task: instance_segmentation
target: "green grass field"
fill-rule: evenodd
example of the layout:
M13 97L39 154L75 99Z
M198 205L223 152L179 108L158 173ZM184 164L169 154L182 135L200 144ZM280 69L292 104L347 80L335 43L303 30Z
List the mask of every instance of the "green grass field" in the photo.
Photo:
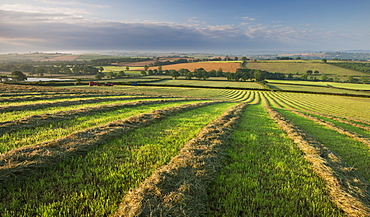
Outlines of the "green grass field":
M330 76L361 76L365 74L363 73L352 70L345 69L327 64L317 61L293 60L289 60L285 61L283 60L281 61L266 61L248 62L246 66L247 68L263 70L271 72L278 72L286 74L292 73L293 74L299 73L300 75L305 74L308 69L313 71L318 70L320 73L320 75L323 74Z
M151 82L151 84L168 85L178 85L199 86L220 87L225 87L244 88L259 89L263 89L264 87L258 83L254 82L239 82L223 81L219 81L199 80L183 80L178 79L176 80L166 80L155 82Z
M367 184L370 179L370 147L367 143L370 139L370 98L301 93L292 93L255 90L217 89L217 85L229 83L233 85L256 84L251 82L200 81L190 80L188 84L211 83L215 88L192 88L116 85L111 87L99 86L42 87L38 86L0 84L2 94L0 110L6 117L0 117L0 212L2 216L115 216L128 192L134 193L146 180L151 180L150 190L155 193L154 201L166 201L157 205L155 213L165 213L169 216L290 216L370 216L370 191ZM139 207L135 200L130 201L139 214L148 205L144 202ZM198 195L208 195L194 207L192 202ZM180 181L172 178L179 173L186 173L186 178ZM236 113L232 113L236 105L247 106ZM172 163L176 169L163 170L164 166ZM281 117L272 116L270 105ZM218 120L235 120L234 124L227 124ZM169 80L164 82L182 83L186 80ZM196 163L189 163L192 156L196 156ZM179 206L173 209L168 206L170 202ZM217 123L228 130L217 129ZM200 182L204 187L200 191L197 187ZM158 171L162 171L161 176L154 176ZM323 175L322 170L333 171ZM199 174L206 178L198 181ZM329 124L324 125L317 118ZM299 139L292 138L291 132ZM216 150L210 147L223 147ZM280 120L292 125L282 124ZM353 137L349 132L357 133Z

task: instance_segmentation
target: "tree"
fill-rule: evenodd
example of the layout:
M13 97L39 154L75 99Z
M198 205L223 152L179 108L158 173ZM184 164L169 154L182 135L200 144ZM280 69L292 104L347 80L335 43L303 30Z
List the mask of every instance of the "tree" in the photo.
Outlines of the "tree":
M360 79L361 82L364 83L364 84L369 82L369 77L363 75Z
M316 70L312 73L317 74L321 73L317 70Z
M262 73L264 72L258 71L254 73L254 78L257 79L255 80L259 82L265 80L265 75Z
M144 71L142 71L139 73L143 76L146 76L147 75L146 71L142 70Z
M307 80L308 78L307 74L302 74L304 75L301 75L300 79L301 77L301 80Z
M352 83L354 82L354 77L353 76L349 76L348 74L347 78L347 82Z
M27 78L25 74L24 74L20 71L13 71L11 74L13 82L14 81L23 81L27 80Z
M313 73L313 71L312 70L308 70L307 69L306 74L310 74L309 75Z
M113 78L117 77L117 74L111 71L108 73L108 78Z
M122 69L122 71L119 71L117 77L117 78L121 78L127 75L125 73Z
M126 66L126 70L129 71L130 67L128 66Z
M170 75L171 75L173 79L178 79L176 78L180 76L180 73L178 71L174 70L170 70Z
M221 68L219 68L216 73L216 76L219 77L224 77L223 69Z
M328 81L329 79L330 78L326 75L324 73L321 77L321 80L324 81Z
M293 79L293 74L291 73L289 73L287 79L291 79L289 80Z
M144 68L145 71L148 71L149 67L148 65L145 65Z
M189 71L188 71L185 76L185 77L187 80L191 80L193 76L193 72Z
M106 76L101 72L98 72L95 76L96 79L99 80L100 80L104 77Z
M327 59L322 59L323 64L324 63L327 63Z

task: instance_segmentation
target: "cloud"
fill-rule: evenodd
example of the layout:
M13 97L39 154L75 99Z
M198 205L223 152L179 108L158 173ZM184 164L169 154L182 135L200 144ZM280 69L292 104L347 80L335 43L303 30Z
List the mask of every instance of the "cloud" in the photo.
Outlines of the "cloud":
M199 20L195 17L190 18L186 23L160 22L148 21L126 22L88 19L82 16L89 12L83 10L76 14L78 9L68 9L37 7L25 7L17 10L14 5L8 5L0 10L0 16L2 20L0 24L0 52L53 51L80 50L124 50L147 51L188 51L207 52L242 50L290 49L304 42L306 47L308 42L312 43L322 39L329 40L334 37L334 33L326 33L325 30L315 32L309 29L298 29L290 26L278 25L268 26L260 24L253 25L246 23L237 27L233 25L210 25ZM244 17L243 20L254 20L254 18Z
M241 17L242 20L255 21L256 19L255 18L247 17Z
M109 8L111 7L107 5L93 4L89 4L76 1L62 1L44 0L36 0L34 1L40 2L45 4L62 5L66 5L70 7L71 6L80 6L96 8Z

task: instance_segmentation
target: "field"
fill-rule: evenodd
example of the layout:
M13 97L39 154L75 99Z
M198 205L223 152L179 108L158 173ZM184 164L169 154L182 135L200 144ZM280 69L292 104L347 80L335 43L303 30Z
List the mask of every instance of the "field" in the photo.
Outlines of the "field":
M248 62L246 66L247 68L263 70L271 72L278 72L287 74L291 73L294 74L298 73L302 75L306 73L307 70L315 71L316 70L320 72L319 77L322 73L328 76L361 76L365 74L363 73L352 70L345 69L320 62L316 61L299 60L291 60L287 61L280 60L282 61L266 61Z
M227 80L221 81L201 80L182 80L179 79L175 80L164 80L155 82L151 82L150 84L159 85L176 85L197 86L218 87L227 87L242 88L259 89L263 89L264 87L260 84L256 82L239 82L225 81Z
M195 81L191 84L207 83L212 84L213 88L194 88L135 86L91 87L47 87L0 84L0 213L4 216L370 216L370 170L370 98L251 90L232 90L215 88L226 81ZM185 80L168 80L174 84L184 84ZM244 84L258 84L251 82L239 82Z
M173 70L187 69L191 71L195 71L194 70L199 68L203 68L207 71L216 70L216 71L221 68L222 68L223 72L235 72L237 68L241 68L241 62L239 61L231 62L233 61L222 62L216 61L214 62L201 62L189 63L185 63L170 65L166 65L162 66L162 70L168 70L175 69ZM151 67L148 69L158 69L158 67Z

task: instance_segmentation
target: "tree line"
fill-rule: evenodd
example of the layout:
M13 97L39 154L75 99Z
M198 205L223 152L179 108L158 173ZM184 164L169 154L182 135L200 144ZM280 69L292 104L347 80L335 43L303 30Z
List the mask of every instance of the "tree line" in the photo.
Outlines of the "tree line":
M352 62L331 62L327 64L329 64L343 68L348 69L349 69L365 73L370 73L370 63L366 63Z

